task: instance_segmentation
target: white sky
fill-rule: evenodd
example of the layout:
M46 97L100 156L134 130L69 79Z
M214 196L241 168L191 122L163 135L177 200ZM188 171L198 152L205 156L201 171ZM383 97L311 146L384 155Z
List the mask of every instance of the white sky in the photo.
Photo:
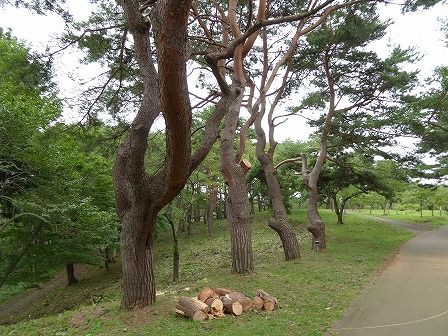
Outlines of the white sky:
M448 18L448 6L438 5L429 10L417 13L401 14L399 5L390 4L382 7L381 12L383 19L391 18L395 23L388 28L386 37L376 43L375 47L380 54L387 54L388 46L399 45L403 47L416 47L422 55L422 60L414 67L420 70L422 78L429 77L436 66L443 65L448 65L448 49L444 44L439 19ZM61 18L54 15L44 17L32 14L26 10L9 7L1 8L1 17L0 26L4 29L11 28L14 35L22 40L34 50L42 52L47 46L52 44L53 38L64 29L64 24ZM75 69L74 76L80 78L84 77L89 78L95 70L95 66L86 69L84 65L79 68L78 57L74 52L63 54L55 63L55 72L62 96L67 97L73 96L76 91L77 85L76 81L68 78ZM302 140L307 139L311 130L300 117L294 117L276 129L276 137L279 141L289 138ZM68 0L68 6L77 19L87 19L91 8L87 0Z

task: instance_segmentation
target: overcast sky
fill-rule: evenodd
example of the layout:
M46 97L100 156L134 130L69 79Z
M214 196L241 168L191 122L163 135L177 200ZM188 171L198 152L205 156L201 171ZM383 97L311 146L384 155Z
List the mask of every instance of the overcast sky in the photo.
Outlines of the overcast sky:
M401 6L390 4L386 6L382 6L381 13L383 19L391 18L395 23L388 28L386 37L375 44L375 49L382 55L387 55L388 46L399 45L403 47L416 47L422 55L422 60L414 66L421 71L421 77L429 77L436 66L443 65L448 65L448 49L443 42L443 35L440 30L441 24L440 19L448 19L448 6L438 5L426 11L404 15L400 13ZM55 15L45 17L31 14L26 10L6 7L1 9L1 17L0 26L4 29L11 28L15 36L22 40L33 49L42 52L49 45L54 44L53 38L64 29L64 24L61 18ZM55 64L58 83L61 91L61 95L69 97L76 91L76 82L70 79L69 75L79 64L75 53L67 53L58 59ZM276 132L277 139L281 141L286 138L301 139L307 139L310 130L298 116L295 120L281 125ZM78 19L87 19L90 9L88 2L84 0L68 0L68 6ZM90 76L95 69L80 68L75 77L81 77L85 74ZM290 127L293 122L294 127Z

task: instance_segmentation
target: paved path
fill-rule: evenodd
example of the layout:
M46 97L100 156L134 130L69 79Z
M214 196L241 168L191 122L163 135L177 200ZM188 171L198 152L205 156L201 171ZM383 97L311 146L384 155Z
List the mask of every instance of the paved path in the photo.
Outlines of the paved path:
M399 253L387 269L363 293L352 305L346 313L342 320L337 322L329 333L330 335L351 336L448 336L448 226L434 231L427 231L427 227L384 219L376 218L394 225L408 228L415 232L417 236L402 246Z

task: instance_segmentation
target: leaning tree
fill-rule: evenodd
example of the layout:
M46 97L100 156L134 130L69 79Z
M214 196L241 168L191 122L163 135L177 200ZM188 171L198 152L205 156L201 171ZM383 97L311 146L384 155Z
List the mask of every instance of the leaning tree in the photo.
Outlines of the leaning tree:
M372 143L370 134L372 129L376 129L375 134L382 132L389 122L388 115L402 103L401 98L410 88L416 76L401 69L402 64L413 60L412 53L395 48L387 58L382 59L373 51L369 51L366 47L369 43L383 36L387 25L379 20L374 3L356 5L333 14L326 24L308 35L308 46L295 60L297 68L311 70L308 84L314 88L292 112L325 110L318 118L310 123L317 127L320 140L319 148L312 161L304 152L301 156L301 174L308 192L308 207L309 231L312 235L312 242L318 241L321 248L326 248L325 224L319 213L318 206L320 199L318 186L320 174L331 151L342 152L354 146L360 147L364 143Z

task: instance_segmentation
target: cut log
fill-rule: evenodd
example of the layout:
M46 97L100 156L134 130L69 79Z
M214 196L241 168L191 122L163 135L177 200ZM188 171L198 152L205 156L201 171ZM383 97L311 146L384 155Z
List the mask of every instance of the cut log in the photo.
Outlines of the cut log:
M175 310L177 314L184 316L187 316L184 312L178 309Z
M222 311L218 312L217 312L213 314L215 317L225 317L225 313Z
M277 299L270 294L266 292L263 290L259 289L257 292L257 296L263 299L263 300L267 300L273 302L277 304Z
M198 307L196 303L191 299L183 297L184 298L180 298L176 306L176 313L183 316L187 316L191 318L192 320L196 321L200 321L208 318L208 317L207 313L206 313Z
M253 308L258 311L261 311L263 308L264 304L264 300L258 296L253 299Z
M263 309L267 311L273 311L275 308L275 303L270 301L264 300L264 302Z
M248 160L244 159L240 161L240 165L246 172L251 169L252 165L251 164Z
M263 290L258 290L257 292L257 296L263 299L264 303L263 308L268 311L272 311L274 310L276 305L277 305L277 299L268 293Z
M243 312L243 308L241 304L237 301L230 298L226 296L225 296L221 298L223 304L224 312L238 316L242 314Z
M191 300L197 307L206 313L210 312L209 311L209 306L205 303L199 300L195 297L194 296Z
M214 292L220 296L224 296L232 292L231 290L224 288L215 288Z
M234 300L238 301L242 306L243 310L243 312L249 311L248 310L252 309L253 305L253 301L250 298L246 297L243 293L239 292L232 292L227 295L233 300Z
M205 302L208 298L213 297L214 293L215 294L214 290L208 287L205 287L198 295L197 297L200 301Z
M209 308L209 311L213 314L224 311L223 310L223 303L220 299L216 299L212 297L209 297L205 302Z

